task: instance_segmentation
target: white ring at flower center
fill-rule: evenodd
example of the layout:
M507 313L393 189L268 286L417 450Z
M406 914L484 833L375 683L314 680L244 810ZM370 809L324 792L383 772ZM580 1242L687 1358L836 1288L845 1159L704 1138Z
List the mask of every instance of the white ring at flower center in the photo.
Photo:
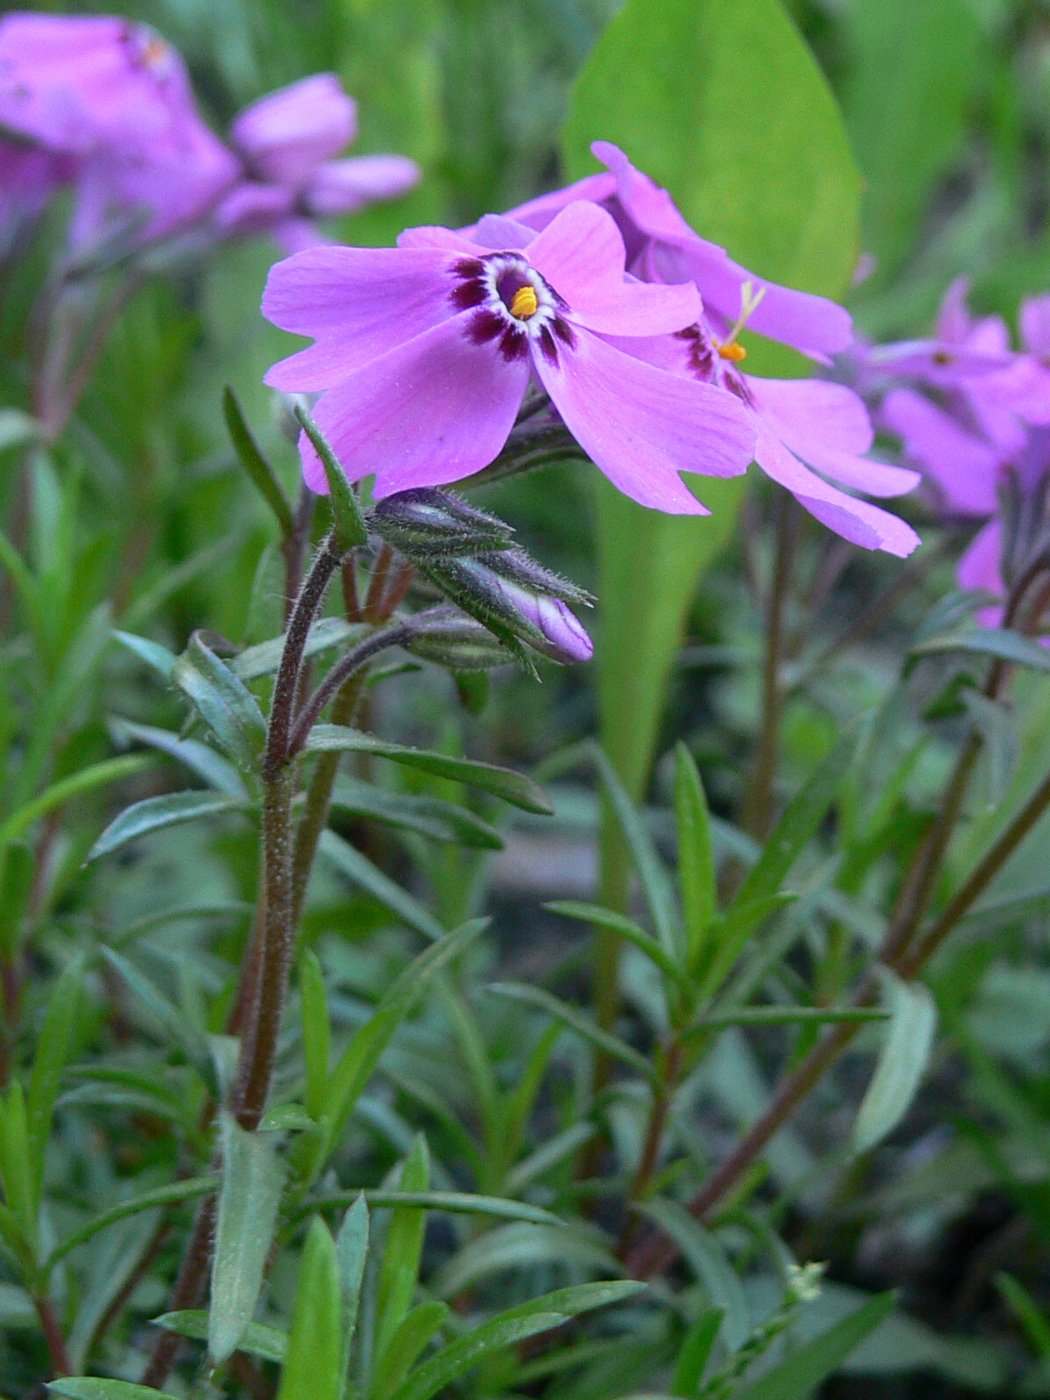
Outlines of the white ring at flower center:
M486 294L485 306L499 313L509 326L524 331L535 340L544 329L549 327L559 313L559 306L554 293L539 273L523 258L515 254L495 254L484 259L483 283ZM513 314L500 293L498 286L499 280L508 272L518 273L535 292L537 304L536 310L526 319Z

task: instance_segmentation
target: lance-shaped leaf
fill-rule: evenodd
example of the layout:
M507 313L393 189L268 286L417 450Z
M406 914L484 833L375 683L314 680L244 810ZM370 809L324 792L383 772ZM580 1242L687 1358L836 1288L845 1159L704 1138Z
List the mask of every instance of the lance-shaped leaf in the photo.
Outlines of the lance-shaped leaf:
M319 457L328 482L334 522L334 547L337 552L342 553L367 541L367 529L357 496L334 452L310 414L302 406L296 406L295 413L297 418Z
M283 1362L287 1351L287 1334L276 1327L253 1322L249 1323L241 1337L237 1350L270 1361ZM210 1315L206 1309L193 1309L166 1313L151 1320L152 1324L193 1340L207 1341Z
M168 649L149 639L125 631L113 629L112 636L122 645L150 667L166 681L171 682L178 657Z
M276 518L283 538L288 539L294 534L295 526L291 507L284 489L271 466L258 447L248 427L238 402L231 388L226 385L223 396L223 410L228 430L238 457L253 483L267 502Z
M110 1378L86 1377L64 1377L48 1383L47 1388L51 1395L65 1397L69 1400L178 1400L168 1392L162 1392L150 1387Z
M426 1211L402 1206L394 1209L386 1234L383 1258L378 1280L375 1352L377 1364L383 1365L387 1351L408 1314L417 1285L426 1219ZM429 1185L429 1157L425 1137L418 1135L401 1167L399 1187L406 1192L425 1192Z
M212 792L193 790L146 799L127 808L117 816L101 834L85 860L90 862L119 849L131 842L153 832L202 818L245 809L245 802Z
M530 1336L550 1330L577 1315L633 1297L645 1287L642 1283L620 1282L585 1284L558 1290L505 1312L453 1342L415 1370L395 1392L391 1400L427 1400L490 1354L510 1347Z
M706 946L711 924L717 912L716 875L708 808L701 778L693 758L683 743L676 746L675 806L678 841L678 869L689 962L696 968Z
M222 1181L218 1201L208 1336L209 1355L216 1366L222 1364L235 1351L254 1313L273 1236L284 1175L276 1156L273 1141L268 1135L244 1131L231 1116L224 1114L220 1121L220 1148L222 1163Z
M230 665L235 674L245 682L276 672L279 667L286 640L282 635L245 649L232 659ZM368 624L352 624L341 618L327 617L318 620L310 628L303 651L303 658L307 659L340 644L358 640L370 631Z
M368 1251L370 1227L369 1211L362 1193L347 1211L336 1237L335 1244L342 1316L342 1350L341 1375L345 1378L348 1368L359 1309L362 1284Z
M209 1086L215 1087L214 1067L204 1036L135 965L111 948L102 947L102 954L160 1026L168 1040L179 1048Z
M494 828L467 808L438 798L393 793L356 779L340 778L337 782L330 801L333 810L372 819L443 842L487 849L503 849L503 840Z
M530 1004L546 1012L604 1053L628 1065L646 1078L652 1080L658 1075L657 1067L632 1046L600 1028L591 1017L542 988L530 984L508 983L491 983L484 989L488 992Z
M122 742L138 741L174 758L200 777L209 787L230 797L246 800L248 795L245 785L235 767L212 747L196 740L183 738L174 732L121 719L111 721L111 728L116 738Z
M238 677L194 634L184 654L178 658L173 671L173 681L191 700L220 745L243 772L254 773L265 742L266 724L257 702Z
M35 1198L39 1201L43 1182L44 1158L62 1073L67 1061L83 976L83 957L76 957L65 969L55 985L40 1030L26 1101L28 1143L34 1178Z
M785 1360L764 1375L753 1384L737 1391L735 1400L805 1400L892 1311L896 1296L890 1291L874 1297L842 1321L810 1341L792 1350Z
M276 1400L340 1400L343 1379L342 1362L343 1345L342 1306L335 1244L326 1224L316 1216L311 1223L302 1257L285 1360Z
M926 639L912 649L911 656L923 656L956 651L993 658L1044 672L1050 671L1050 654L1040 644L1013 631L996 628L967 628L940 634Z
M921 983L905 983L887 970L884 974L890 1020L882 1050L874 1074L862 1101L853 1127L852 1146L855 1152L864 1152L873 1147L894 1129L906 1113L918 1089L933 1047L937 1016L936 1005L929 991Z
M440 940L446 931L422 902L416 899L398 883L387 876L361 852L330 830L322 832L318 850L337 869L354 883L376 899L407 925L429 939Z
M707 1293L712 1305L724 1313L722 1336L730 1351L737 1351L746 1341L751 1330L750 1316L741 1282L715 1237L696 1220L678 1202L668 1199L653 1199L640 1207L677 1245Z
M346 727L329 724L315 725L305 745L305 752L346 751L368 753L488 792L524 810L543 815L552 815L554 808L544 791L527 775L494 765L458 758L389 741Z

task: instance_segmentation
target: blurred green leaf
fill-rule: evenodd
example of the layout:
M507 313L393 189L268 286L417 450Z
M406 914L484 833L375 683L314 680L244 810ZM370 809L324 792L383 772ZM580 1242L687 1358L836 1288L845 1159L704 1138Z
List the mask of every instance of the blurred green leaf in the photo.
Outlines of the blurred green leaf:
M376 1363L371 1393L377 1400L385 1400L401 1383L422 1352L448 1318L450 1310L447 1304L434 1300L421 1303L409 1312L391 1339L388 1346Z
M182 1012L132 963L111 948L103 947L101 953L160 1026L168 1040L182 1051L188 1061L198 1072L206 1084L214 1086L215 1079L213 1066L204 1037Z
M323 971L316 955L311 949L304 949L300 959L299 972L299 986L302 1010L302 1029L306 1077L305 1106L312 1118L318 1119L323 1111L328 1081L331 1049L331 1029Z
M597 925L619 935L636 946L668 976L677 981L687 979L687 974L652 936L626 916L587 902L570 900L548 902L544 907L553 913Z
M628 1065L648 1080L655 1080L658 1075L657 1067L638 1051L617 1037L601 1029L589 1015L568 1004L543 988L529 984L504 982L487 984L485 990L494 994L529 1004L543 1010L604 1053Z
M736 1392L736 1400L803 1400L812 1393L887 1316L894 1307L895 1294L888 1292L877 1295L842 1321L810 1341L792 1350L786 1359L751 1385Z
M746 1342L751 1330L750 1317L741 1282L717 1240L677 1201L658 1198L640 1203L639 1208L657 1224L678 1246L699 1281L703 1286L712 1305L723 1313L722 1333L725 1344L732 1352L737 1350Z
M671 1384L671 1395L690 1398L699 1395L705 1369L725 1314L721 1309L713 1308L702 1313L690 1327L680 1347Z
M150 639L120 630L114 629L112 633L114 639L148 665L166 681L171 682L178 657L171 651Z
M230 661L231 668L239 679L246 682L276 672L279 667L286 638L280 636L244 649ZM304 660L345 642L356 641L370 630L366 624L352 624L340 618L324 617L315 622L310 628L303 652Z
M920 221L939 183L961 153L967 117L976 97L977 63L980 33L974 6L965 0L924 0L919 4L901 4L894 0L854 0L843 13L843 29L849 52L844 85L845 117L866 185L862 207L866 245L880 261L875 273L881 285L892 274L920 236Z
M247 800L247 790L235 767L208 745L195 740L182 738L174 732L117 718L111 725L116 737L124 741L138 741L162 752L177 760L199 776L212 788L234 799Z
M369 818L446 843L496 850L503 849L503 838L491 825L466 808L439 798L392 793L365 782L344 777L337 780L331 799L331 808L356 816Z
M868 1151L890 1133L904 1117L917 1091L932 1051L937 1018L936 1004L928 990L920 983L906 983L887 971L885 979L891 1016L885 1040L873 1076L859 1108L852 1132L852 1148L856 1153Z
M446 931L425 905L379 869L362 852L331 830L325 830L320 837L319 852L338 870L356 885L371 895L405 924L427 938L436 941L441 939Z
M363 1194L359 1194L346 1213L335 1240L336 1258L342 1314L342 1350L341 1375L346 1377L358 1317L362 1285L368 1252L370 1227L369 1212Z
M218 1177L209 1175L175 1182L125 1199L112 1208L102 1212L58 1243L52 1250L45 1263L44 1270L45 1275L70 1252L110 1225L131 1215L159 1206L196 1198L211 1192L218 1185Z
M159 1400L178 1400L168 1392L162 1392L153 1388L114 1379L91 1377L65 1377L48 1383L47 1387L51 1394L66 1397L70 1400Z
M710 926L717 912L716 872L706 798L698 769L687 747L680 742L676 747L675 805L678 842L678 871L690 966L695 969L706 946Z
M11 814L0 827L0 848L21 835L42 815L93 789L138 773L151 766L152 759L141 754L101 761L55 783L38 796Z
M275 516L283 538L288 539L294 534L295 526L291 508L286 494L272 467L260 451L245 420L239 404L231 388L226 385L223 395L223 408L226 424L239 460L255 486L267 503Z
M68 1055L77 1011L80 1001L84 967L83 956L77 956L64 970L52 990L40 1031L26 1098L27 1135L35 1179L35 1197L39 1201L43 1183L45 1149L50 1135L54 1107Z

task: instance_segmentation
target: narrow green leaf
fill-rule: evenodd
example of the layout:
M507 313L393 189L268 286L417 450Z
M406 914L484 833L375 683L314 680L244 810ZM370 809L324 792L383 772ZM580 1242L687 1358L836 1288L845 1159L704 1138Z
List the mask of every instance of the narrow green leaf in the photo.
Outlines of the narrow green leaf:
M331 1047L331 1030L323 972L316 954L310 949L305 949L300 959L299 986L302 1005L302 1029L306 1076L305 1107L312 1118L319 1119L324 1108L328 1082Z
M812 1340L792 1350L785 1360L764 1375L753 1384L737 1391L734 1400L805 1400L891 1312L895 1303L895 1296L891 1291L875 1296L845 1319Z
M487 791L524 810L543 815L551 815L554 809L549 799L539 786L526 775L493 765L453 757L392 742L342 726L320 724L315 726L305 746L307 752L348 751L370 753L410 767Z
M629 941L654 962L668 976L677 981L683 982L688 980L688 974L665 950L662 945L637 924L624 915L584 901L565 900L549 902L543 906L549 911L566 917L576 919L608 929Z
M122 741L137 741L165 753L186 766L212 788L234 799L247 800L248 795L245 785L235 767L212 747L196 740L183 738L171 731L119 719L110 724L115 736Z
M810 1025L888 1020L889 1013L873 1008L841 1007L837 1008L794 1006L760 1006L728 1011L722 1014L716 1012L697 1021L685 1034L691 1036L730 1026Z
M887 971L885 975L891 1017L884 1044L871 1081L861 1103L853 1128L852 1147L855 1152L864 1152L873 1147L894 1129L906 1113L917 1091L932 1051L937 1017L936 1005L929 991L921 983L906 983Z
M83 973L83 958L78 956L65 969L55 985L40 1030L26 1101L28 1140L34 1174L34 1195L39 1202L43 1179L45 1149L49 1138L54 1107L68 1055L73 1026L79 1002Z
M362 1192L347 1211L336 1237L335 1244L342 1317L342 1353L341 1376L346 1376L357 1322L362 1284L369 1246L370 1223L368 1208Z
M488 927L489 919L471 920L446 934L412 962L387 990L369 1021L355 1034L333 1072L329 1085L326 1106L329 1118L329 1145L338 1142L355 1103L368 1084L383 1052L400 1023L407 1015L434 975L465 950Z
M342 1363L343 1348L341 1296L334 1241L323 1219L316 1217L311 1223L302 1257L285 1360L276 1400L340 1400L343 1380Z
M0 958L10 966L17 963L23 937L25 914L32 891L36 872L36 859L28 844L19 840L8 843L6 850L0 850Z
M707 803L699 772L691 754L684 744L678 743L675 752L676 766L675 801L678 842L678 868L689 963L695 970L706 948L711 924L717 912L716 873Z
M668 957L677 961L684 951L681 926L668 874L644 825L614 767L600 748L595 747L594 753L596 765L637 873L658 940Z
M994 1277L995 1286L1016 1316L1032 1349L1040 1360L1050 1360L1050 1324L1042 1310L1022 1284L1010 1274L999 1271Z
M285 638L281 636L245 649L230 661L231 668L241 681L247 682L277 672L284 649ZM340 644L357 640L370 630L368 624L350 624L343 618L326 617L318 620L311 626L303 652L304 659L312 657Z
M220 1118L219 1138L222 1169L213 1257L208 1339L209 1354L215 1366L224 1363L238 1346L255 1309L274 1232L284 1175L269 1136L243 1130L228 1113Z
M1040 644L1013 631L999 629L967 628L941 634L925 640L912 649L911 656L921 656L956 651L987 656L1043 672L1050 672L1050 654Z
M784 812L726 914L727 921L737 912L759 900L774 896L805 847L818 830L840 789L855 753L860 733L858 726L853 726L840 737Z
M335 868L397 916L406 925L430 940L439 941L447 932L425 905L375 866L364 854L331 830L325 830L320 837L319 851Z
M320 459L329 486L337 552L342 553L367 541L367 529L357 496L335 454L312 417L302 406L296 406L295 414Z
M207 817L244 810L245 800L199 790L189 790L141 800L125 809L102 832L85 859L87 864L113 852L136 840L153 832Z
M172 682L175 665L178 659L176 655L158 643L146 638L125 631L114 629L112 635L120 643L148 665L167 682Z
M247 1325L236 1350L271 1361L283 1363L287 1349L287 1334L273 1326L253 1322ZM208 1336L209 1312L204 1309L169 1312L152 1319L152 1324L193 1340L206 1341Z
M228 430L238 457L253 483L267 502L276 518L283 538L288 539L294 534L295 526L290 504L283 488L272 467L260 451L248 427L238 402L231 388L226 385L223 396L223 410Z
M0 827L0 848L21 835L42 815L91 790L136 774L151 766L154 760L144 755L132 755L99 762L55 783L38 796L14 812Z
M590 1017L542 988L530 984L508 983L491 983L486 986L486 991L535 1006L552 1016L600 1050L626 1064L650 1081L656 1081L657 1069L638 1051L615 1036L601 1029Z
M671 1395L685 1397L689 1400L699 1395L704 1373L725 1314L721 1309L713 1308L702 1313L689 1329L679 1351L671 1386Z
M111 948L103 947L101 953L156 1020L169 1040L179 1048L201 1076L206 1084L214 1085L214 1070L205 1040L196 1028L159 990L135 965Z
M422 1211L444 1211L461 1214L473 1214L548 1226L564 1226L565 1222L555 1214L538 1206L516 1200L468 1193L437 1191L409 1191L401 1189L366 1189L362 1191L324 1193L311 1198L310 1206L318 1208L344 1204L361 1199L373 1208L392 1207L412 1207Z
M676 1243L698 1279L703 1285L713 1306L724 1312L723 1337L728 1348L734 1352L743 1345L751 1331L750 1317L741 1282L714 1236L708 1231L677 1201L659 1198L639 1204L639 1208L654 1221Z
M552 1329L570 1318L635 1296L645 1285L629 1281L621 1282L586 1284L559 1290L507 1311L450 1344L414 1371L394 1394L391 1400L426 1400L470 1369L490 1353L508 1348L530 1336Z
M88 1241L105 1228L131 1215L160 1206L177 1203L205 1195L214 1190L218 1183L218 1176L209 1175L177 1182L130 1197L96 1216L56 1245L46 1260L43 1271L45 1276L74 1249Z
M30 1145L25 1096L19 1080L12 1080L3 1099L0 1117L0 1173L6 1201L11 1211L24 1247L29 1254L35 1256L38 1233L38 1202L35 1186L35 1174Z
M265 741L266 725L258 704L236 675L194 634L185 652L176 661L172 679L191 701L219 744L244 773L254 772Z
M384 1364L386 1353L409 1311L417 1287L426 1219L425 1211L411 1207L397 1206L393 1211L386 1234L384 1253L377 1286L375 1354L378 1366ZM418 1134L401 1168L398 1186L404 1192L425 1192L429 1185L429 1156L425 1138Z
M332 810L379 821L392 826L411 831L437 841L495 850L503 849L503 838L491 825L466 808L439 798L392 793L360 780L342 777L336 783L331 800Z
M114 1379L93 1377L64 1377L46 1384L51 1395L66 1397L70 1400L178 1400L169 1392L162 1392L153 1388Z
M391 1339L389 1344L377 1361L373 1374L372 1393L374 1400L385 1400L401 1383L422 1352L445 1322L450 1312L448 1305L440 1301L432 1300L418 1305L409 1312Z

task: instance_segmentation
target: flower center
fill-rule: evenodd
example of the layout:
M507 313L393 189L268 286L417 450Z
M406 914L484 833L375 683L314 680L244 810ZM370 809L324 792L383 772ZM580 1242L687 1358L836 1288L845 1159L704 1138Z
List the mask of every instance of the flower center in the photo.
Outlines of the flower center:
M539 304L535 288L530 284L526 284L518 289L514 294L509 307L511 314L521 320L527 320L536 313Z

